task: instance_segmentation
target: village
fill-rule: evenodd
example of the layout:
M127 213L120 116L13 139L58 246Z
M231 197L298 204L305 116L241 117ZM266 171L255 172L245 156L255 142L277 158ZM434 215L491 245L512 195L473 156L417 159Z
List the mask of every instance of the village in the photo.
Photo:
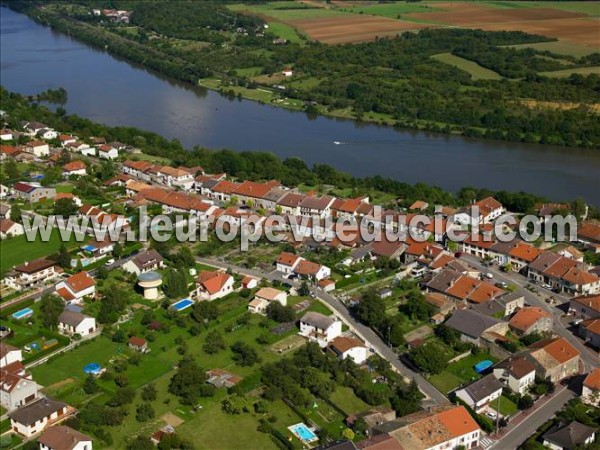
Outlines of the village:
M517 448L527 437L526 448L572 449L594 443L600 413L600 222L579 216L575 242L501 242L493 238L494 223L506 215L520 218L491 196L457 208L417 201L405 208L377 204L367 195L343 197L270 180L235 179L226 173L206 173L202 167L176 167L129 145L99 137L75 136L34 121L0 132L3 183L0 189L1 285L1 448L79 449L106 448L194 448L201 442L210 449L233 445L235 432L244 431L250 449L276 444L279 448L367 449ZM260 238L242 252L239 239L221 243L211 232L207 242L129 242L125 234L138 224L140 206L153 215L193 217L208 223L211 230L218 221L239 228L252 221L285 237L277 244ZM56 228L49 242L27 242L23 217L45 219L51 215L92 219L95 226L63 243ZM375 229L390 227L405 239L364 242L357 226L343 229L351 239L337 239L338 227L323 224L337 218L369 219ZM536 204L539 221L569 209L569 204ZM120 229L120 239L96 239L96 231ZM431 226L410 225L416 214L431 217ZM460 243L448 239L447 230L466 235ZM269 220L270 213L286 217L284 226ZM385 222L373 214L380 205ZM471 229L478 228L481 239L471 237Z

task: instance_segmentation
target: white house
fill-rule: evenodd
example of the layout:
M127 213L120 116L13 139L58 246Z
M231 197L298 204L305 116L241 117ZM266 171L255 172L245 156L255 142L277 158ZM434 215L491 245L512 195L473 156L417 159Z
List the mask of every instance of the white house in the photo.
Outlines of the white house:
M582 392L581 399L583 403L597 407L600 406L600 368L594 368L586 377L583 382Z
M309 311L300 320L300 335L318 343L320 347L324 348L336 338L340 336L342 332L342 325L341 321L335 319L316 312Z
M220 298L233 292L234 280L232 276L222 271L202 271L198 276L196 282L196 297L202 300L207 300L211 301Z
M50 128L44 128L46 129L39 130L36 134L37 137L41 138L46 140L55 139L58 137L58 132Z
M66 418L69 412L69 406L65 403L53 400L46 397L39 399L20 408L8 413L11 423L11 429L15 432L29 438L42 431L51 425Z
M117 159L119 155L119 153L117 149L109 145L101 145L97 147L98 151L98 157L101 158L111 160Z
M31 375L25 371L23 364L19 361L16 361L0 369L0 403L6 410L11 411L25 405L35 400L38 396L40 386L32 380Z
M60 333L67 335L79 334L81 337L86 336L96 331L96 321L94 317L88 316L78 312L68 310L64 310L59 317L58 329Z
M39 446L40 450L92 450L93 448L92 438L82 433L67 426L52 426L47 429L38 439Z
M18 290L30 288L37 284L42 284L54 279L59 275L59 271L57 269L57 262L45 259L39 259L29 262L27 262L16 267L6 275L4 281L8 286Z
M242 288L247 289L253 289L258 286L258 279L249 276L245 276L242 280L241 282Z
M42 141L32 141L26 144L28 152L33 154L38 157L49 156L49 146L46 142Z
M256 293L254 299L249 303L248 307L248 311L252 313L265 314L270 303L276 301L285 307L287 304L287 293L274 288L268 287L259 289Z
M493 375L504 385L508 387L514 392L523 395L526 393L530 386L534 384L535 380L535 367L532 363L522 356L510 357L499 363L493 368Z
M13 139L13 133L11 130L7 129L2 129L0 132L0 140L5 141L9 141Z
M329 267L322 265L306 260L302 259L299 263L294 270L294 272L308 279L318 281L330 277L331 271Z
M0 219L0 239L5 239L9 237L19 236L24 234L24 227L20 224L13 221L9 219Z
M369 358L369 351L365 344L356 338L341 336L334 339L329 346L329 349L341 359L351 358L356 364L362 364Z
M499 380L493 375L493 374L489 374L465 387L456 391L456 396L462 400L476 412L481 412L492 402L496 399L501 396L503 387Z
M277 257L276 262L276 270L285 274L291 274L302 259L302 258L291 253L283 252Z
M0 368L7 366L15 362L19 362L23 360L22 354L22 350L9 344L0 343Z
M86 165L83 161L79 160L69 162L62 167L62 173L63 177L67 178L73 175L80 176L84 176L87 174L86 169Z
M58 295L64 299L67 304L80 304L85 296L93 296L95 293L95 288L96 284L94 279L87 272L83 271L71 276L65 280L58 283L55 288Z
M155 249L151 249L149 250L140 252L124 264L123 263L122 269L130 273L134 273L137 275L144 272L153 271L164 267L164 259Z

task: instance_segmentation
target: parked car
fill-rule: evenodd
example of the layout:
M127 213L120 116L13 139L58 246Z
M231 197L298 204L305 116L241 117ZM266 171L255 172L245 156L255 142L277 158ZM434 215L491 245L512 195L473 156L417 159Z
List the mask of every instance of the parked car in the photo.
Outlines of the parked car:
M492 273L488 272L484 274L485 278L489 279L493 279L494 277L494 275Z
M495 285L500 288L505 289L508 287L508 283L501 281L499 283L498 281Z
M492 419L496 419L497 417L497 413L493 411L489 410L484 414Z
M548 284L542 284L541 286L542 288L551 290L552 288L552 286Z
M105 266L109 266L115 263L115 260L112 258L110 259L105 262Z

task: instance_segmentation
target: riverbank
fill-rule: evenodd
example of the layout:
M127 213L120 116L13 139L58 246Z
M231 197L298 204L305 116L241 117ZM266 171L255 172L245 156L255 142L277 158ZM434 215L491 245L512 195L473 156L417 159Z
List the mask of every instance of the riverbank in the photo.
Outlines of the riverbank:
M229 97L239 97L294 111L302 111L313 117L319 115L390 126L399 129L410 129L451 135L499 140L595 148L600 147L600 131L585 103L575 110L546 110L542 108L529 108L518 102L521 97L558 102L590 98L585 87L567 80L541 79L527 81L523 79L477 82L431 59L429 50L420 55L417 49L433 47L448 50L443 43L454 36L436 35L373 44L369 47L353 47L357 60L353 70L353 59L338 64L339 68L323 71L312 59L328 58L327 51L335 60L347 58L345 47L297 46L282 50L282 46L267 45L263 48L250 38L241 38L234 33L221 33L226 41L221 45L178 39L139 26L125 27L88 22L52 3L34 8L16 2L9 5L39 22L125 59L179 80L215 90ZM484 38L495 43L488 51L503 43L527 41L543 38L510 31L507 35L488 33ZM294 63L302 60L303 70L278 84L280 75L275 68L284 58ZM392 63L382 58L388 45L396 46L388 52L399 52L399 61ZM479 41L464 29L458 40L468 46ZM419 39L413 57L402 56L411 39ZM363 66L364 52L373 54L372 68ZM261 75L253 77L249 61L254 61ZM524 70L522 62L517 61L514 70ZM365 72L363 77L357 77L355 73Z

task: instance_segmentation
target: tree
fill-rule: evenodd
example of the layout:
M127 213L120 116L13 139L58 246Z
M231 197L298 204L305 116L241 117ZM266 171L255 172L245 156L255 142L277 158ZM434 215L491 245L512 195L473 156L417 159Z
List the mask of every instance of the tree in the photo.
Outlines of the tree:
M407 295L407 299L406 303L400 306L400 311L405 313L407 315L412 319L422 321L428 319L431 313L431 308L425 301L423 294L420 292L416 292L412 291Z
M236 341L231 347L231 349L234 354L232 359L240 366L251 366L261 361L256 350L248 344L241 341Z
M213 302L199 302L194 305L191 315L193 319L200 323L206 324L218 317L218 310L216 304Z
M280 323L290 322L295 319L295 313L292 308L287 306L283 306L279 301L271 301L267 307L267 317L270 319Z
M176 372L171 379L168 389L170 393L179 397L182 404L189 405L193 405L201 395L202 386L206 383L204 372L192 358L185 358L180 362Z
M193 254L191 250L188 246L182 246L172 259L175 265L181 268L191 268L195 266L195 259Z
M353 430L349 428L347 428L342 431L342 435L345 439L352 440L354 439L355 435L355 434Z
M179 270L171 269L167 271L165 278L165 282L163 286L163 289L168 298L176 298L190 294L189 293L188 286L186 276L184 272Z
M66 219L71 216L75 216L78 211L78 207L72 199L68 198L62 198L54 203L53 215L62 217Z
M84 382L83 389L86 394L93 394L99 391L99 386L97 385L96 378L91 374L89 374L87 378L86 378Z
M226 349L226 343L222 335L218 331L214 330L207 334L205 342L203 345L203 351L208 354L215 354L222 350Z
M146 436L140 435L128 443L126 449L129 450L152 450L156 448L154 444L150 438Z
M149 402L152 401L156 400L157 396L157 391L155 385L151 383L147 385L142 389L141 396L142 400Z
M123 249L122 245L118 242L115 242L113 246L112 255L113 257L118 259L119 258L121 257L123 253Z
M386 322L386 306L384 300L379 297L373 290L368 290L363 296L361 301L355 309L355 314L358 320L373 328L378 329Z
M45 294L41 296L40 309L40 313L41 319L43 326L50 329L54 329L58 323L58 319L60 315L64 309L64 303L61 298L54 294Z
M390 400L392 406L399 417L410 414L419 410L420 408L420 402L424 397L424 396L419 389L416 382L413 378L408 386L397 389L395 395Z
M10 219L15 222L21 224L23 224L22 215L22 209L20 204L16 203L11 206Z
M434 343L427 343L429 344L422 345L409 351L408 356L409 360L417 366L421 370L429 374L436 374L443 371L447 364L447 359L445 350L441 345Z
M144 402L137 407L136 412L136 420L139 422L145 422L154 418L155 414L154 408L152 406L150 402Z
M20 174L15 160L9 157L3 164L4 173L8 181L16 181L20 178Z
M460 339L460 335L458 331L443 324L440 324L435 330L435 335L441 339L444 343L450 346L454 346Z
M298 295L303 296L308 296L310 293L310 288L307 282L308 281L303 281L298 289Z
M223 411L228 414L234 415L238 415L244 412L248 412L249 410L247 399L243 396L237 395L230 395L221 402L221 406Z
M66 269L70 269L71 267L71 255L68 251L64 243L61 243L56 261L60 266Z
M520 410L528 409L533 406L534 402L533 398L530 395L526 394L524 395L519 397L518 400L517 405Z

